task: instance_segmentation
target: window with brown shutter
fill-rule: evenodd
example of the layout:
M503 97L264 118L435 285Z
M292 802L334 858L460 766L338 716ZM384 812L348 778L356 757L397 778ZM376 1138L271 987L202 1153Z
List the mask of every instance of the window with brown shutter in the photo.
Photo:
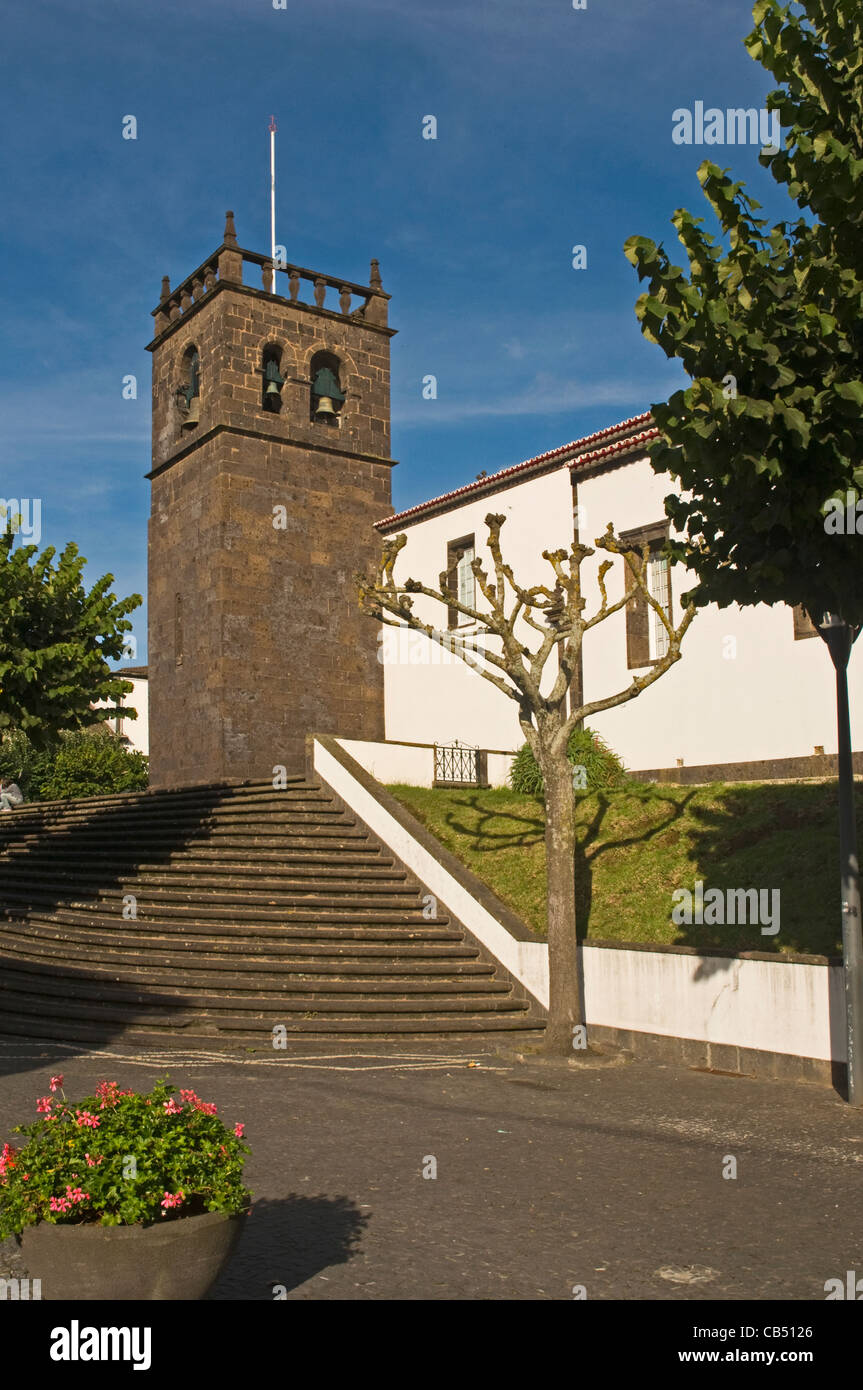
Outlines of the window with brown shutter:
M667 645L667 632L642 591L638 589L626 605L627 665L629 669L641 668L655 664L663 655ZM643 546L649 546L648 561L650 568L648 583L652 596L657 598L667 613L671 612L670 566L663 559L662 550L669 533L669 523L665 521L621 533L619 539L630 552L630 557L640 571L643 563ZM626 587L632 582L628 565L624 575Z
M470 568L475 552L475 536L471 535L447 543L447 569L440 576L441 587L448 587L458 600L469 607L475 607L475 578ZM448 627L453 628L472 621L452 608L448 608Z

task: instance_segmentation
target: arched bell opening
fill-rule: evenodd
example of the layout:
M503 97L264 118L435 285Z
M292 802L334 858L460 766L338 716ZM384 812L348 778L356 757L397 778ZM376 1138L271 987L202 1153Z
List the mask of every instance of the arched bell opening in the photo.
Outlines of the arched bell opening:
M201 374L200 367L200 359L197 347L190 344L184 352L181 360L180 381L175 393L175 403L181 418L181 429L193 429L198 425L200 417Z
M277 344L269 344L263 349L261 370L262 378L262 409L272 413L280 413L282 406L282 391L285 381L281 368L282 364L282 350Z
M341 364L338 358L330 352L323 351L315 354L312 360L310 370L310 418L311 422L337 428L339 419L346 397L341 385Z

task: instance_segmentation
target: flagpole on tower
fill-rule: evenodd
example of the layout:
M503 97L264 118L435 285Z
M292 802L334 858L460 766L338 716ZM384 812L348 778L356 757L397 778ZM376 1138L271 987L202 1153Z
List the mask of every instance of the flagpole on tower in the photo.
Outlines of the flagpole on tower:
M275 136L277 128L275 117L271 115L269 128L270 134L270 212L271 234L271 254L273 261L272 293L276 294L276 244L275 221Z

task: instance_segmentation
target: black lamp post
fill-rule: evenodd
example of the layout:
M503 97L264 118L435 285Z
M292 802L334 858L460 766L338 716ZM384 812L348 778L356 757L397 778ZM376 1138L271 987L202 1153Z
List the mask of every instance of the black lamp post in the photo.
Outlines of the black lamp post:
M853 627L836 614L825 614L819 626L820 634L827 644L836 672L838 740L840 846L843 958L848 1064L848 1102L855 1106L863 1105L863 929L857 844L853 770L847 673L847 667L852 647L861 629Z

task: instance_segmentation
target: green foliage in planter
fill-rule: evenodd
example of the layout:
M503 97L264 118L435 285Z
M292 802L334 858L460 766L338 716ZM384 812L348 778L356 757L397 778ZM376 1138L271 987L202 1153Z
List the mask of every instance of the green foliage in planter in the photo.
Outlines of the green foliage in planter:
M161 1078L149 1094L121 1090L116 1082L102 1081L94 1094L72 1104L65 1100L62 1075L51 1078L51 1091L61 1093L37 1099L38 1120L13 1130L26 1136L26 1143L17 1149L7 1142L0 1153L0 1240L41 1221L53 1224L147 1225L213 1211L231 1215L249 1209L251 1194L242 1181L244 1158L251 1150L242 1142L243 1124L227 1129L213 1104L201 1100L192 1090L179 1090L180 1102L174 1099L177 1089Z
M574 730L570 737L567 750L568 759L573 767L583 767L586 785L583 789L591 791L608 790L621 786L626 779L626 771L623 763L599 735L586 728ZM514 758L509 775L510 786L516 792L529 795L541 796L545 793L542 773L529 745L525 743Z
M112 733L97 730L72 732L63 735L38 788L39 800L63 799L145 789L148 784L148 758L140 752L128 750Z

